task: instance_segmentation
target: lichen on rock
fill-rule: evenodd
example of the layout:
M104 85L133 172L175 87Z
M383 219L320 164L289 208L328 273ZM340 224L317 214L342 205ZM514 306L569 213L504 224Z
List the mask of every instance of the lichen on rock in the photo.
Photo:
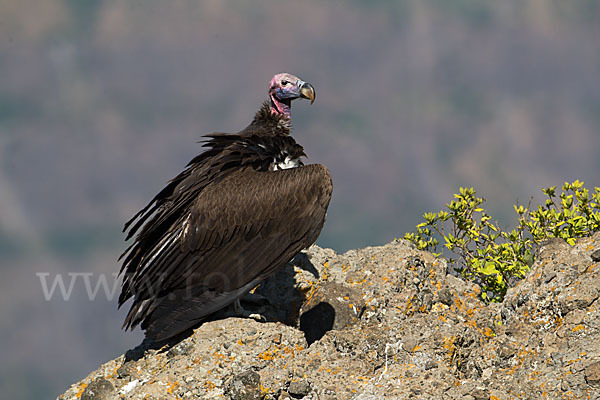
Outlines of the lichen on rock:
M313 245L254 291L268 298L268 304L261 306L268 322L260 323L251 319L227 318L206 322L178 344L165 349L138 349L105 364L65 392L59 399L81 399L87 387L105 388L116 398L139 399L236 398L285 399L364 399L405 398L428 399L600 398L600 315L600 269L597 264L600 235L578 241L574 247L556 239L538 249L535 263L526 277L507 293L504 302L487 305L479 299L480 290L477 285L448 274L445 261L400 240L378 247L369 247L340 254Z

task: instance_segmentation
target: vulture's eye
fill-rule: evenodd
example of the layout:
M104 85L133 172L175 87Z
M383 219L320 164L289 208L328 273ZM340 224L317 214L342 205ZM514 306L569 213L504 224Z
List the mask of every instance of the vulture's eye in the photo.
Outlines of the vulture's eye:
M289 83L290 82L286 80L282 80L284 81L281 81L281 85L284 86L288 85Z

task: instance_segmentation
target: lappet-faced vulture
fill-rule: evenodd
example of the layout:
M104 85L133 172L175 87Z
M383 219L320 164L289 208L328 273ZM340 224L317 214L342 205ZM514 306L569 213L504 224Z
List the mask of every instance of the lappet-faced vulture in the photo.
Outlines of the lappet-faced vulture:
M135 236L134 241L122 256L123 285L119 300L119 307L133 296L133 303L124 323L125 328L133 329L141 323L147 338L157 341L167 339L197 324L211 314L234 302L290 260L300 251L315 242L323 226L332 191L332 184L328 168L319 164L304 165L301 158L305 156L304 150L290 135L291 101L298 98L315 99L315 88L292 74L282 73L274 76L270 82L267 98L246 128L235 134L217 133L206 135L205 151L191 160L183 172L177 176L125 225L127 240Z

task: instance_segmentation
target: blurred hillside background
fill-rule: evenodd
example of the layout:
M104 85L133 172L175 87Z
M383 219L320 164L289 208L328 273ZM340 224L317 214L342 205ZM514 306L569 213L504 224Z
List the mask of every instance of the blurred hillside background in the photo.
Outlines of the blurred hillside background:
M233 132L245 127L266 96L267 82L275 72L289 71L312 83L317 91L317 103L297 102L293 110L296 139L305 146L310 162L325 163L332 172L335 189L325 228L317 243L340 250L385 243L413 229L424 211L439 210L461 186L474 186L487 200L487 207L504 225L512 224L513 203L543 198L539 188L580 178L589 187L600 186L600 5L597 0L534 0L276 1L187 1L1 0L0 5L0 347L0 394L13 400L53 398L98 365L139 344L143 335L119 330L125 313L101 293L90 302L81 279L75 283L70 302L57 295L45 302L38 273L61 274L80 272L109 275L118 270L117 257L125 249L121 226L200 151L200 134L216 131Z

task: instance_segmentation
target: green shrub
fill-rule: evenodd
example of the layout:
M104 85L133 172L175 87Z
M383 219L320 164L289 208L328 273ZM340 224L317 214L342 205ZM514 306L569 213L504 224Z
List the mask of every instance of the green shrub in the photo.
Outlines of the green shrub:
M556 196L556 187L541 189L547 198L543 204L531 209L531 200L527 207L518 204L514 206L518 219L516 228L504 232L492 218L481 206L485 199L476 196L476 191L472 188L460 188L460 193L454 195L455 200L447 204L447 210L423 215L425 221L417 225L416 232L405 234L404 238L412 242L420 249L432 251L439 257L438 248L441 240L453 256L448 260L462 276L481 285L482 289L481 297L486 301L496 302L502 300L509 286L524 276L533 262L533 254L536 246L551 238L562 238L573 246L576 238L588 236L600 229L600 188L596 187L592 196L583 186L583 182L576 181L572 183L565 183L560 194Z

